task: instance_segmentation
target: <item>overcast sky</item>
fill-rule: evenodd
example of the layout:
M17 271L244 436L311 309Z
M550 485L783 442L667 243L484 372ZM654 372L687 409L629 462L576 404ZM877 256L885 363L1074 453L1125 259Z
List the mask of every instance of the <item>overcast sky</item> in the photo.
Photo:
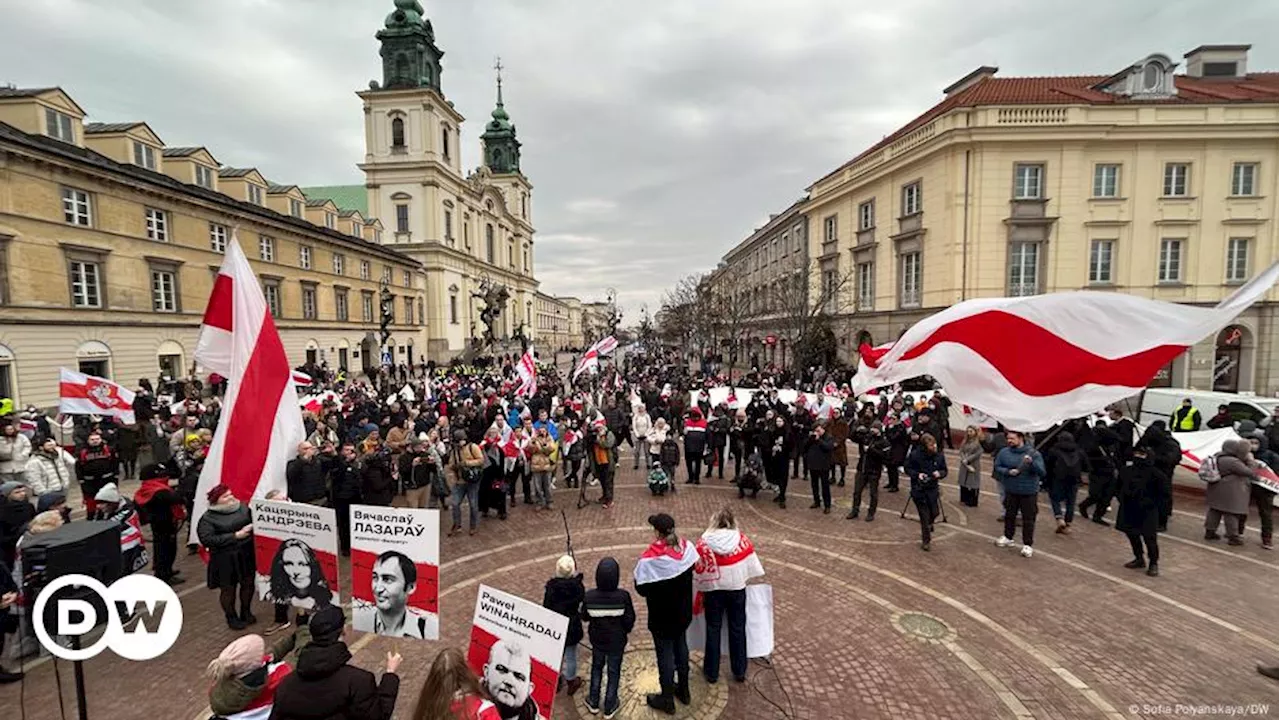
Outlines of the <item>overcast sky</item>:
M655 310L661 291L682 274L712 268L724 252L801 195L807 185L940 100L942 88L981 64L999 65L1002 75L1109 74L1155 51L1175 58L1201 43L1252 43L1251 70L1277 69L1279 15L1276 0L1075 0L1068 2L909 0L870 4L836 0L437 0L423 3L444 53L443 91L466 117L464 168L479 164L479 135L494 103L493 61L503 56L506 102L523 144L523 169L532 182L537 275L545 292L596 299L615 286L631 323L643 302ZM258 167L272 181L308 185L359 183L363 144L361 103L354 93L382 74L375 36L393 0L0 0L0 83L62 86L98 121L146 120L169 145L206 145L225 165Z

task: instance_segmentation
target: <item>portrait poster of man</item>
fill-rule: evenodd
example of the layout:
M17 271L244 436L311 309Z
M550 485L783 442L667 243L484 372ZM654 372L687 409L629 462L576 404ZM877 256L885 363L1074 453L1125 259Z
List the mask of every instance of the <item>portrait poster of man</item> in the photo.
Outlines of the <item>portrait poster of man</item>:
M261 600L312 610L331 604L340 604L336 517L333 509L292 502L255 499L252 506L257 590Z
M550 720L569 619L538 604L482 584L478 593L467 657L469 665L478 675L504 720Z
M359 631L394 637L430 640L439 639L439 511L432 509L400 508L353 505L351 511L352 628Z

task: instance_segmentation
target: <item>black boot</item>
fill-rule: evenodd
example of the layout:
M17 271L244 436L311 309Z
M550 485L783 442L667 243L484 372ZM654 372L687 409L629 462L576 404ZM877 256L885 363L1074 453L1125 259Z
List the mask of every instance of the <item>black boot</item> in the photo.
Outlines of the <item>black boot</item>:
M689 705L691 701L689 686L687 680L684 683L678 684L675 690L675 698L685 705Z
M226 621L229 628L235 631L245 630L246 624L238 617L232 614L226 614Z
M246 626L256 624L257 619L250 611L248 607L246 607L240 612L239 618Z
M675 715L676 710L673 697L669 695L658 693L660 694L646 694L646 705L651 708L655 709L670 715Z
M1147 567L1147 565L1144 559L1140 557L1135 557L1134 559L1124 565L1124 567L1131 569L1143 569Z
M1151 577L1156 577L1159 575L1157 563L1153 561L1147 566L1146 574Z

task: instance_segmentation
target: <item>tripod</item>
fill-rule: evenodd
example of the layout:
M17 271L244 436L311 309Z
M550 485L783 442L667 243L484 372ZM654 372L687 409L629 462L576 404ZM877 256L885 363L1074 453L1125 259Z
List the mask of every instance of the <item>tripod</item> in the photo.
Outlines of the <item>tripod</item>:
M938 506L941 516L941 521L944 523L948 523L947 515L946 514L944 504L939 494L938 502ZM900 519L905 519L907 510L913 502L909 492L908 493L906 502L900 514Z

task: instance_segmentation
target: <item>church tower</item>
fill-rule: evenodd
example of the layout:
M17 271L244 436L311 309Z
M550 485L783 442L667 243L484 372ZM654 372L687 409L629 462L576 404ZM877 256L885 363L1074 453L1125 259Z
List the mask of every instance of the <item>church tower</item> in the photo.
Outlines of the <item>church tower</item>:
M520 143L517 138L516 128L504 106L502 87L502 66L500 58L495 64L497 91L497 102L482 136L484 165L492 175L494 184L500 188L510 211L525 221L529 222L531 185L520 169Z
M395 10L386 17L385 28L375 35L381 43L380 53L383 60L383 87L389 89L429 87L442 94L440 81L442 52L435 44L434 32L430 21L424 18L424 9L417 0L395 0Z

